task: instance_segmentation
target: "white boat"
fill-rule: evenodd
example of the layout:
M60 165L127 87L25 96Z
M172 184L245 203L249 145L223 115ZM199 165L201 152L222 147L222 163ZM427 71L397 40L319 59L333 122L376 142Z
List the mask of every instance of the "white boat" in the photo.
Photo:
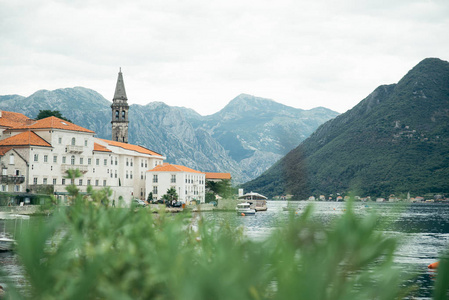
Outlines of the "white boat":
M251 208L250 203L246 202L241 203L237 204L236 211L237 211L237 215L245 216L250 215L255 215L256 211L256 210Z
M1 233L0 236L0 251L9 251L13 250L15 244L15 240L11 238L5 234Z

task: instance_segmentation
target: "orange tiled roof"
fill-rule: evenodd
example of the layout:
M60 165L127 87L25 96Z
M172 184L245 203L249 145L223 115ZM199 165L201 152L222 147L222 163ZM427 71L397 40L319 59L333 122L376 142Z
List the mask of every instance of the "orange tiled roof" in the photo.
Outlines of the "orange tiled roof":
M128 150L135 151L140 153L153 155L162 157L162 155L158 153L148 149L141 146L125 143L109 140L102 139L98 138L98 139L103 141L107 143L109 145L119 147Z
M182 172L199 173L203 174L205 173L189 168L184 166L171 164L167 163L164 163L164 164L156 166L156 167L148 171L161 172Z
M26 126L27 124L27 120L31 120L29 118L24 115L20 113L4 111L1 111L0 124L0 126L9 127L13 127Z
M0 141L0 146L38 146L51 147L51 144L50 144L35 133L31 131L27 131L22 133L21 133L5 139Z
M92 133L96 133L95 132L61 119L53 116L51 116L37 121L31 125L26 126L16 127L14 128L21 129L45 129L49 128L54 129L58 129L76 131Z
M110 152L112 152L112 151L101 145L97 143L94 143L94 151Z
M205 172L206 176L206 179L231 179L231 174L229 173L219 173L209 172Z
M8 151L12 149L12 147L6 147L4 148L0 148L0 156L4 156Z

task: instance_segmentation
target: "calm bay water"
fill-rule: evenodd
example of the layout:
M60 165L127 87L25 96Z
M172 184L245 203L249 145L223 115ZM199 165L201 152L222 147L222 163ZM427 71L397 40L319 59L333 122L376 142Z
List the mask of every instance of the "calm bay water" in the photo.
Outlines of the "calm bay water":
M433 279L436 273L427 269L427 265L438 260L438 258L449 247L449 205L432 203L426 204L412 204L405 206L387 203L368 203L369 208L363 203L355 203L355 211L362 216L372 209L379 215L389 221L388 226L382 229L387 235L392 235L400 239L400 245L395 260L397 267L403 269L404 277L409 278L408 283L418 286L413 299L430 299L432 294ZM225 220L233 226L241 226L248 237L255 240L262 239L270 234L272 230L278 227L288 219L289 213L282 208L288 205L296 208L299 214L309 203L305 202L267 201L268 210L264 212L259 212L254 216L240 217L234 212L202 212L201 215L207 219L217 221L218 224ZM0 252L0 268L10 276L17 285L21 286L25 284L17 256L11 252ZM314 218L320 220L325 223L329 223L332 219L342 214L346 203L337 202L314 202ZM0 230L3 231L4 221L0 219ZM4 278L0 276L0 285L4 285ZM33 224L33 218L31 218L29 226Z

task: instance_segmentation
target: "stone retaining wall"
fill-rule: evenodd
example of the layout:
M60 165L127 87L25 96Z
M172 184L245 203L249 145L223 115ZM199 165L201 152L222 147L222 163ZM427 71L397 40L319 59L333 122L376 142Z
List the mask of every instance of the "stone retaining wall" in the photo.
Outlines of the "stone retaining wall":
M0 206L0 212L8 212L18 214L30 215L33 214L40 212L40 205L25 205L23 206Z

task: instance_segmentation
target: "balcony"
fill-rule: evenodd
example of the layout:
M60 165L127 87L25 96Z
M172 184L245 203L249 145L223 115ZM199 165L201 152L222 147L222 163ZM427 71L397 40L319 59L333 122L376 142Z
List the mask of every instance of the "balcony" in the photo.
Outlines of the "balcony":
M68 170L73 169L78 169L81 173L85 174L88 170L88 166L86 165L75 165L67 164L63 164L62 163L61 168L62 173L64 173Z
M79 154L83 152L83 148L82 146L68 145L67 146L67 152L70 153L74 153Z
M21 184L25 181L25 177L23 176L16 176L4 175L0 175L0 181L1 183L10 184Z

